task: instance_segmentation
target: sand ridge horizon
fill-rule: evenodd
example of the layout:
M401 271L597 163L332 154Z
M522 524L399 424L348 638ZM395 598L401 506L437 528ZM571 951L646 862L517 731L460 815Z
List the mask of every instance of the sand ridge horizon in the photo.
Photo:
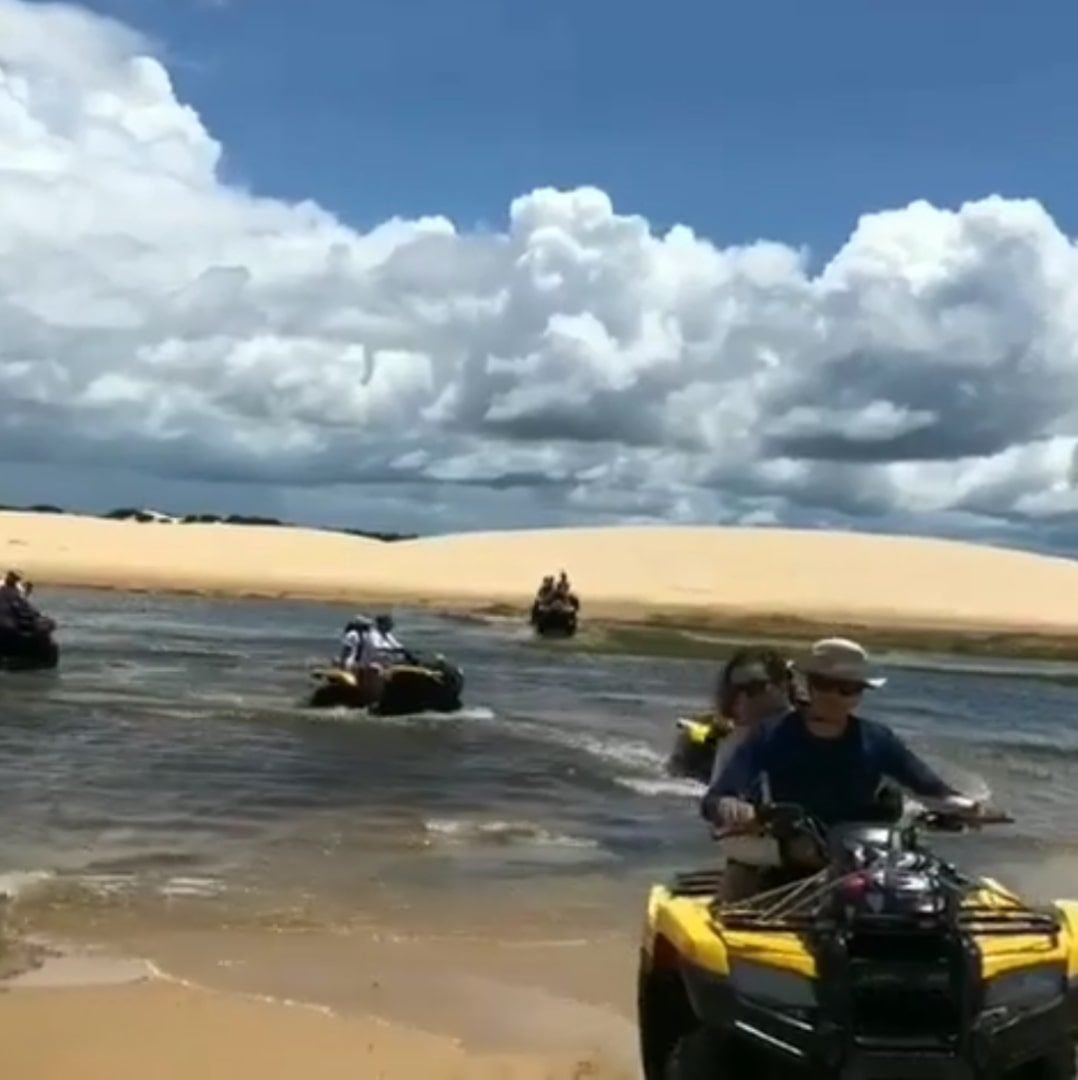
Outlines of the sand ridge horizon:
M219 524L156 524L70 515L0 512L0 561L28 573L37 584L277 598L396 601L471 610L499 603L523 609L542 575L566 568L582 598L584 618L763 617L915 628L1078 635L1078 562L1061 557L944 538L808 529L717 525L627 525L483 530L390 541L314 528Z

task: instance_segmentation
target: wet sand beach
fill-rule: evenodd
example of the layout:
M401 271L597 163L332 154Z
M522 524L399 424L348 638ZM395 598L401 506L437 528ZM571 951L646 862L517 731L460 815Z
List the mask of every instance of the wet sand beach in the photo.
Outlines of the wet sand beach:
M367 1019L340 1017L294 1005L193 988L158 979L130 985L19 990L0 997L0 1023L5 1034L5 1066L10 1075L31 1080L113 1080L148 1076L158 1080L228 1077L242 1080L290 1080L301 1075L320 1079L421 1077L439 1080L581 1080L585 1077L626 1080L634 1074L592 1058L527 1055L481 1055L469 1052L452 1041Z

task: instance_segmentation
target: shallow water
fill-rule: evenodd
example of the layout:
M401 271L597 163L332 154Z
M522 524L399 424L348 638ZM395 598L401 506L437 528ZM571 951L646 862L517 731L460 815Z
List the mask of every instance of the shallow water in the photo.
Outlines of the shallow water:
M166 924L204 909L216 920L288 919L315 926L362 918L364 913L432 904L480 921L473 898L529 909L544 933L566 912L598 930L619 896L619 921L636 920L647 878L710 855L691 784L666 778L662 769L675 715L705 703L715 666L697 661L580 655L564 648L535 648L516 626L451 621L420 613L397 612L400 635L420 649L440 650L465 666L467 710L457 716L384 719L301 708L308 666L329 654L348 611L326 605L232 602L56 591L40 597L62 625L62 670L54 674L0 676L0 891L19 892L23 912L137 910ZM1008 872L1044 892L1073 887L1078 854L1074 824L1078 807L1078 688L1034 680L894 667L873 708L918 746L982 777L1019 823L991 835L958 841L970 863Z

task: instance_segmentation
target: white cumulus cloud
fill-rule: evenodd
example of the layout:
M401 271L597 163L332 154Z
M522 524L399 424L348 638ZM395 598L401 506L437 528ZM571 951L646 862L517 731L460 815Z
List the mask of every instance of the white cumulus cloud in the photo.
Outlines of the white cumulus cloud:
M922 202L861 217L847 243L815 274L801 252L771 241L724 249L681 225L659 235L643 217L620 212L603 191L537 189L512 201L503 232L464 232L444 217L389 221L364 234L313 203L290 204L229 186L219 175L222 149L197 113L178 99L167 70L136 31L75 7L0 0L0 462L125 471L175 482L257 483L267 489L321 491L339 509L354 491L392 491L436 515L437 524L472 524L464 507L538 507L553 518L587 515L647 519L894 523L909 513L940 528L1057 529L1078 518L1072 474L1078 423L1078 252L1037 201L992 197L947 210Z

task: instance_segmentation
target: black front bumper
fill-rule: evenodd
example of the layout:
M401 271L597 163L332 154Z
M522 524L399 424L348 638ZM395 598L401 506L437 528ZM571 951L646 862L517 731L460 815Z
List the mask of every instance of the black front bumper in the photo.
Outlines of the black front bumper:
M705 1026L734 1041L758 1061L761 1075L767 1076L769 1065L845 1080L988 1080L1004 1077L1026 1063L1071 1052L1078 1029L1078 983L1071 982L1066 995L1040 1008L1008 1013L998 1010L978 1014L964 1030L947 1034L896 1036L877 1036L857 1031L840 1017L826 1015L821 1009L779 1009L735 994L729 982L704 971L685 971L685 987L694 1012Z

